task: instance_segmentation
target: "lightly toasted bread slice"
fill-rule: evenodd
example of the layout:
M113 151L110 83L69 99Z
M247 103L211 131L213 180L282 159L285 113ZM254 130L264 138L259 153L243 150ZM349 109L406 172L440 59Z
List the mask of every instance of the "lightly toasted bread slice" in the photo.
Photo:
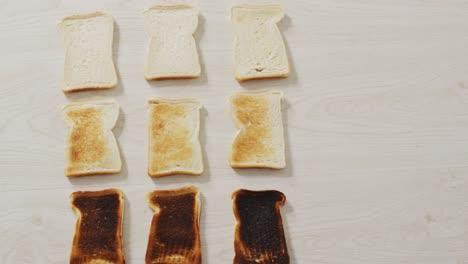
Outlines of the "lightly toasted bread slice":
M186 5L171 5L167 6L153 6L143 12L147 31L150 39L148 46L146 66L144 75L147 80L169 79L192 78L196 78L200 76L201 70L196 44L193 35L196 30L198 23L198 11L193 7Z
M73 242L70 259L70 264L124 264L125 260L123 251L122 232L124 205L123 192L117 189L108 189L99 191L80 191L72 193L70 197L70 202L73 209L77 213L77 218Z
M231 150L230 163L233 168L262 168L281 169L286 166L284 136L281 109L281 104L282 92L278 91L266 91L264 92L243 92L232 95L230 99L232 115L236 125L239 129L233 141Z
M237 222L235 229L235 234L234 243L235 251L234 264L268 264L272 263L279 264L289 264L289 257L283 227L280 210L280 206L284 204L286 199L285 195L281 192L272 190L262 191L253 191L242 189L235 191L232 195L234 212Z
M115 125L119 115L119 105L114 101L89 101L87 102L77 102L68 104L63 108L63 112L66 122L70 129L66 142L66 158L67 166L65 170L65 174L70 177L100 174L111 174L120 172L121 168L121 159L119 149L115 137L111 130Z
M173 100L156 98L149 101L149 123L148 132L149 136L148 175L152 177L157 177L178 174L198 175L202 173L204 168L201 148L199 140L200 118L200 114L201 104L195 100L189 99L181 99Z
M65 51L65 58L62 85L63 92L73 92L77 91L114 88L117 84L118 80L112 56L112 49L114 25L114 20L112 16L101 12L95 12L95 13L75 15L63 18L58 25L63 47Z
M150 192L146 196L148 204L155 212L152 220L146 255L146 263L149 264L201 264L201 251L199 229L200 199L198 187L190 186L177 189L169 190L158 190Z
M233 24L235 35L235 42L234 47L235 51L235 76L238 81L244 81L254 79L276 78L281 77L288 77L290 70L285 45L277 24L284 16L283 10L279 6L271 5L241 5L232 7L231 14L231 19Z

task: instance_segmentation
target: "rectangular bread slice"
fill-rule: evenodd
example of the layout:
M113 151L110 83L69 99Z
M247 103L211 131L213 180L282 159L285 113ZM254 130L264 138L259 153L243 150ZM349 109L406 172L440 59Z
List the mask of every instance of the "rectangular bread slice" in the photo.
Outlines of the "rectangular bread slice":
M241 189L236 191L232 194L234 212L237 222L235 229L235 236L234 241L235 253L234 264L268 264L272 263L279 264L289 264L289 257L283 227L280 210L280 206L284 204L286 198L284 194L278 191L269 190L267 191L253 191Z
M235 76L237 80L244 81L254 79L259 79L281 77L288 77L290 70L285 45L277 24L284 16L283 10L279 6L269 5L242 5L238 6L234 6L231 11L231 19L233 24L235 35Z
M122 227L124 208L123 192L117 189L107 189L99 191L80 191L72 193L70 197L71 205L77 216L75 231L70 259L70 264L124 264L125 262L123 251L122 232Z
M198 175L203 173L203 159L199 140L200 112L201 106L199 102L191 99L184 99L172 100L157 98L149 101L150 114L149 119L149 136L148 175L152 177L157 177L178 174L183 174Z
M89 175L118 173L121 169L121 159L119 149L115 137L111 130L115 125L119 115L119 105L114 101L90 101L86 102L77 102L66 105L63 109L63 114L67 124L70 129L66 142L66 158L67 166L65 170L65 174L72 177Z
M201 264L201 252L199 228L200 201L198 188L191 186L172 190L161 190L149 192L146 198L149 205L155 212L152 220L146 255L146 264Z
M200 76L201 69L198 56L196 44L193 35L196 30L198 23L198 11L191 6L183 5L175 5L171 6L154 6L144 11L144 15L147 32L150 38L148 46L147 59L145 70L145 78L148 80L169 79L186 78L195 78Z
M281 111L281 104L282 92L278 91L267 91L263 92L244 92L235 94L230 98L232 114L236 125L239 129L232 144L230 163L233 168L263 168L280 169L286 167L285 156L285 149L282 118Z
M111 15L100 12L95 13L75 15L64 18L58 25L63 47L65 51L64 74L62 84L62 88L64 92L69 92L98 89L108 89L117 86L117 76L112 56L112 48L114 25L114 21Z

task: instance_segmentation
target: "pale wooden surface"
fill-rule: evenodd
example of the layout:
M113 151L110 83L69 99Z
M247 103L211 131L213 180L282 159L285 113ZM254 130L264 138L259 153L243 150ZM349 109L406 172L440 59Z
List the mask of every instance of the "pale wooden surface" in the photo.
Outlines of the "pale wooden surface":
M204 1L199 3L201 14L197 37L203 68L203 76L197 80L169 81L147 83L142 76L147 37L143 29L142 9L158 2L113 0L98 1L52 0L4 1L0 2L0 55L1 103L0 122L0 263L67 263L69 255L75 217L68 203L68 195L74 191L115 187L123 189L127 198L124 233L126 259L128 264L143 263L152 212L145 203L144 194L156 188L172 188L192 184L199 186L203 192L201 224L204 263L233 263L233 218L230 195L236 188L277 189L286 193L287 202L282 210L292 263L353 264L468 264L468 81L468 1L456 0L289 0L279 1L288 16L279 25L287 43L293 71L289 79L237 84L232 75L232 33L229 20L229 8L235 1ZM147 113L146 100L156 96L173 98L196 97L203 103L202 141L206 160L206 173L199 177L180 176L154 180L146 176L146 136ZM121 83L114 91L82 93L66 96L59 89L63 57L55 23L62 17L73 13L97 10L107 11L116 18L115 55ZM281 89L285 94L284 112L286 128L288 168L282 171L232 170L227 163L229 148L235 129L229 113L227 97L233 92L258 89ZM61 106L71 100L85 98L115 98L122 107L120 120L115 131L125 164L122 174L69 180L63 174L66 127L60 115Z

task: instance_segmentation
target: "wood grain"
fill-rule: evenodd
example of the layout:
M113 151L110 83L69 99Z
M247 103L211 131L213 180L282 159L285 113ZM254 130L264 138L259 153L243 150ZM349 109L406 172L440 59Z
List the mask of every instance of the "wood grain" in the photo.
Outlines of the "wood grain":
M143 263L152 212L145 203L144 196L149 190L174 188L193 184L199 186L202 193L201 238L204 263L231 263L234 255L233 244L234 220L230 197L232 191L239 188L280 190L288 197L282 212L292 263L351 264L468 264L468 19L468 0L354 0L279 0L287 16L279 25L286 42L293 72L288 79L238 83L233 78L232 32L229 19L229 7L245 1L190 1L200 8L201 17L196 37L202 64L202 77L195 80L145 82L143 72L147 41L141 11L155 1L119 0L87 1L57 0L0 1L0 58L0 77L2 84L0 91L0 160L2 174L0 181L0 263L66 263L69 257L75 217L68 203L68 195L75 190L93 190L113 187L123 189L126 195L126 213L124 223L124 247L128 264ZM147 145L147 100L154 97L180 98L193 96L203 104L201 136L207 171L200 177L180 176L152 180L146 175ZM114 56L119 74L119 86L113 90L64 95L60 90L63 56L56 27L58 19L71 14L97 10L105 11L116 17ZM242 90L255 91L264 89L279 89L285 93L284 112L288 167L280 171L258 170L232 170L228 164L229 148L236 130L230 116L228 95ZM122 106L120 118L114 132L121 148L124 165L120 175L69 179L64 176L64 146L67 129L59 111L69 101L90 98L114 98Z

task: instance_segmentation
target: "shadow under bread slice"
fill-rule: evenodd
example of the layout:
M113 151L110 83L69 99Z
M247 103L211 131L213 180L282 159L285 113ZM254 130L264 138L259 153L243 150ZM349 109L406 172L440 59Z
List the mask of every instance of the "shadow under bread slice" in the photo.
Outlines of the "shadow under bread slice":
M107 264L124 264L125 262L123 251L122 234L122 223L124 207L123 194L119 189L107 189L99 191L80 191L72 193L70 197L71 204L78 217L76 222L75 231L70 259L70 264L98 263Z
M232 195L234 212L237 222L235 229L235 236L234 243L235 251L234 264L265 264L269 263L282 264L289 264L289 259L280 211L280 205L283 205L286 199L285 195L281 192L272 190L262 191L253 191L241 189L236 191Z
M198 188L191 186L182 188L170 190L159 190L148 193L147 198L149 205L155 212L152 221L150 231L146 256L146 264L152 264L158 263L165 264L197 264L201 263L201 250L199 232L199 225L200 203Z

